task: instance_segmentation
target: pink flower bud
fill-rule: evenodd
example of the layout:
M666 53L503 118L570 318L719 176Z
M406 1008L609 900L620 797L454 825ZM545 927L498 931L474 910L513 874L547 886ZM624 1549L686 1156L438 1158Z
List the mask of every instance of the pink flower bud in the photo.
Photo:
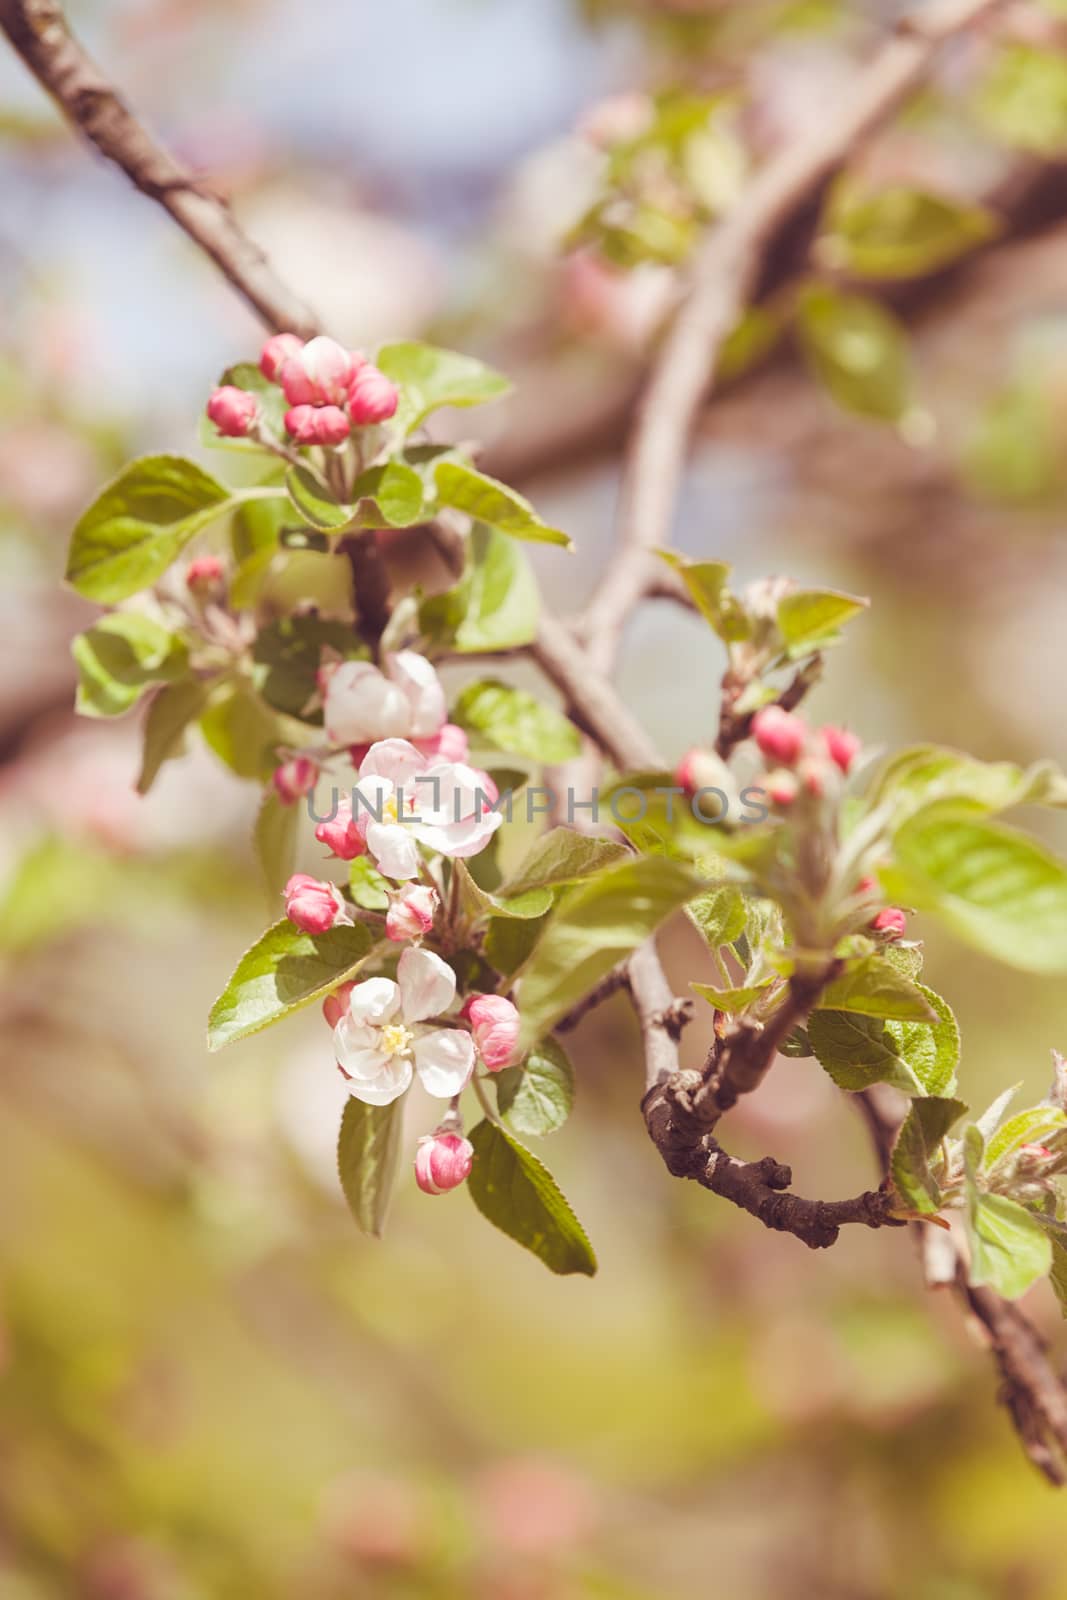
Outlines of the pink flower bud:
M875 916L870 925L873 930L885 934L888 938L897 939L905 934L907 925L904 911L896 907L886 907Z
M490 994L472 994L462 1008L461 1015L469 1019L475 1044L482 1061L489 1071L496 1072L508 1066L512 1061L520 1030L520 1015L516 1007L504 997Z
M384 422L395 414L399 401L399 390L371 362L364 362L352 377L348 392L348 410L353 424L362 425Z
M225 569L221 559L214 555L203 555L192 560L186 570L185 581L189 590L198 595L204 595L222 582Z
M802 718L775 705L770 705L757 712L752 722L752 733L761 752L769 759L786 766L791 766L796 762L804 747L807 735L807 728Z
M315 830L316 839L327 846L335 857L348 861L352 860L366 852L366 842L353 816L351 803L345 799L338 803L336 816L318 824Z
M290 406L339 406L344 403L349 385L353 378L353 361L349 353L335 341L319 335L302 347L300 351L289 357L279 369L278 378Z
M335 1028L347 1011L349 997L356 984L356 980L352 980L343 984L326 998L323 1003L322 1010L324 1018L331 1028Z
M206 406L207 415L223 437L246 437L257 422L259 414L259 402L254 394L231 385L225 385L214 390Z
M423 1192L432 1195L440 1195L461 1185L468 1177L473 1163L474 1149L469 1141L457 1134L440 1132L420 1138L414 1165L417 1185Z
M295 926L310 934L321 934L341 922L350 923L343 898L334 885L302 873L291 876L284 890L287 917Z
M848 729L824 725L820 732L827 754L846 776L862 747L862 741Z
M794 801L799 791L798 781L793 774L782 768L769 774L766 783L766 791L774 805L783 808L789 807Z
M687 752L676 769L676 782L688 795L696 795L701 789L722 787L725 766L720 758L707 749L696 747Z
M1025 1156L1031 1163L1038 1163L1054 1158L1054 1153L1046 1146L1035 1143L1027 1143L1020 1146L1020 1155Z
M273 774L272 781L275 792L282 804L289 805L311 792L315 785L318 774L318 768L315 762L304 756L291 758L280 765Z
M350 435L350 425L348 419L339 407L332 405L299 404L286 411L284 420L286 429L300 445L336 445L341 443Z
M439 897L436 891L428 885L412 884L402 890L390 905L386 919L386 934L389 939L398 942L420 938L432 928Z
M278 380L282 368L288 360L299 355L304 347L304 341L292 333L282 333L270 337L264 344L261 351L259 366L261 371L267 379L273 382Z
M434 736L417 739L412 741L421 752L428 757L434 757L443 762L466 763L469 753L469 741L465 730L457 725L445 723Z

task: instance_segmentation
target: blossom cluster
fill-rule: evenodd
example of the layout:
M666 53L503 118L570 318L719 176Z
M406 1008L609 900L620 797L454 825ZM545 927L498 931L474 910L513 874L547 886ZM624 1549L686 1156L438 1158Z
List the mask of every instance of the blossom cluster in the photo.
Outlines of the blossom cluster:
M287 434L299 446L339 446L349 438L353 428L383 423L395 415L399 401L399 389L362 353L349 351L330 337L318 336L306 342L291 334L278 334L267 340L261 352L260 369L267 381L279 385L289 405L283 420ZM255 392L232 385L223 385L213 392L206 407L208 416L223 437L257 436L263 426L262 404Z

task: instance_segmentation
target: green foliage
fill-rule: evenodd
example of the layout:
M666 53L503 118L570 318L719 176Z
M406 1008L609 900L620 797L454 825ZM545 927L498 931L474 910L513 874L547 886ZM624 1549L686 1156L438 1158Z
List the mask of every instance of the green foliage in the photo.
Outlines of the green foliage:
M539 1257L553 1273L595 1275L597 1264L592 1247L576 1216L546 1166L499 1125L484 1119L469 1134L476 1155L467 1186L476 1205L491 1223Z
M255 852L261 868L268 893L272 895L281 894L293 870L300 811L298 803L284 804L273 789L267 789L257 813L253 837Z
M872 192L843 182L835 191L817 249L822 262L859 278L894 279L925 275L945 266L991 238L997 231L996 219L985 209L896 183Z
M358 856L349 864L349 882L352 899L357 906L367 910L384 911L388 908L389 900L387 880L377 870L368 856Z
M561 763L575 758L581 751L581 741L576 729L563 714L531 694L493 678L468 684L459 694L452 709L453 720L473 736L475 744L485 743L495 748L545 763Z
M818 1003L824 1009L850 1012L878 1018L910 1021L931 1022L933 1018L926 990L914 983L881 954L874 953L849 962L844 973L824 989Z
M495 1078L499 1110L518 1134L537 1137L548 1135L563 1126L573 1107L575 1092L574 1072L568 1056L556 1040L547 1037L532 1048L520 1064L496 1073Z
M791 660L797 660L839 642L841 626L866 610L870 602L864 598L833 590L796 589L783 595L778 605L777 618L778 627L784 641L786 653Z
M240 777L264 781L271 775L277 760L277 747L283 740L282 724L261 699L247 680L237 679L221 684L214 692L207 708L200 717L200 727L205 739L216 755Z
M710 948L715 949L731 944L742 935L747 921L747 901L741 890L731 885L707 890L696 897L686 908L688 916L702 934Z
M414 525L425 519L428 514L424 501L424 487L422 478L411 466L399 461L391 461L368 469L358 478L354 487L354 498L361 502L359 521L364 526L404 527Z
M594 876L603 869L630 857L630 852L617 841L581 834L567 827L558 827L550 830L540 837L500 891L503 898L516 897L544 887L555 888Z
M895 1020L832 1009L815 1010L809 1019L806 1032L812 1051L834 1082L844 1090L859 1091L883 1081L911 1096L942 1096L954 1093L960 1054L959 1030L948 1004L932 990L920 986L922 995L937 1017L936 1021Z
M899 824L916 811L937 801L958 800L979 811L998 812L1021 804L1038 803L1058 806L1067 803L1067 782L1052 762L1040 762L1025 770L1010 762L986 762L946 747L923 745L906 748L887 760L880 769L870 789L870 806L889 806L894 824Z
M1019 1298L1039 1277L1049 1274L1052 1265L1052 1241L1038 1218L1012 1199L1002 1194L973 1192L967 1214L967 1235L970 1253L969 1281L975 1286L989 1285L1007 1299Z
M237 498L194 463L178 456L160 455L132 461L84 513L73 530L66 577L82 596L103 603L115 603L156 582L196 534L232 507Z
M145 721L142 765L136 787L139 794L146 794L154 782L162 765L183 752L186 728L201 716L206 706L209 692L206 684L194 677L164 686L153 696Z
M1046 156L1055 156L1067 149L1067 59L1047 48L1016 43L1002 47L979 91L978 109L991 132L1008 145Z
M842 410L885 421L898 421L909 406L910 391L910 361L906 337L896 318L876 301L821 285L811 285L798 297L797 328L801 346L815 376Z
M890 897L935 914L950 930L973 947L1028 972L1052 974L1067 971L1067 870L1059 860L1025 835L975 815L955 801L941 801L917 811L895 832L892 864L879 875Z
M717 1010L732 1015L747 1011L764 993L774 979L769 976L761 982L751 986L723 989L700 983L691 983L690 987Z
M525 498L505 485L462 462L445 460L435 466L433 476L440 505L460 510L477 522L496 528L514 538L560 545L569 550L573 543L564 532L546 525Z
M134 706L151 685L179 678L188 666L188 651L184 640L144 613L129 611L104 616L93 626L75 638L71 651L80 673L75 708L82 715L101 717L119 716Z
M419 609L419 626L434 647L467 654L511 649L531 643L536 635L539 610L538 587L524 553L513 540L486 525L476 525L471 535L468 562L462 578L454 588L423 600Z
M333 493L308 466L292 466L286 474L286 489L298 514L314 528L329 532L338 531L351 521L353 506L340 504Z
M261 698L276 710L294 717L308 716L308 704L317 691L317 673L324 649L343 657L364 656L367 650L350 625L309 614L298 613L264 623L258 630L252 650L253 670L252 681ZM321 720L317 713L314 720Z
M940 1165L939 1150L942 1143L967 1108L960 1100L929 1096L914 1099L898 1135L891 1157L890 1172L894 1187L906 1208L925 1215L935 1215L941 1208L941 1189L934 1167Z
M208 1048L213 1051L264 1028L311 1003L356 974L372 947L372 937L365 925L337 926L322 934L310 936L284 918L268 929L240 960L230 980L212 1008L209 1019Z
M351 1096L345 1105L338 1138L337 1165L342 1189L353 1217L364 1232L378 1239L382 1236L398 1164L403 1123L402 1100L383 1106L371 1106Z
M418 342L401 342L385 346L379 351L376 364L385 375L402 388L401 401L394 421L406 434L411 432L433 411L443 406L466 407L481 405L506 396L512 387L508 379L474 358Z

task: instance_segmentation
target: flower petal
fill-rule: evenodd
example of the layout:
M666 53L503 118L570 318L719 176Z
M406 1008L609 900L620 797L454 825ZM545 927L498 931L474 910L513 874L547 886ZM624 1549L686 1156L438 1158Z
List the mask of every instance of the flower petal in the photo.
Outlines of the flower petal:
M456 979L452 969L437 955L422 948L411 947L404 951L398 964L397 975L404 1018L407 1024L438 1016L446 1010L455 997Z
M417 840L411 827L399 824L370 822L367 827L366 840L369 849L376 859L379 870L387 877L397 880L409 880L419 875L420 859Z
M446 720L447 708L445 693L433 665L424 657L415 652L405 650L386 657L386 670L389 676L405 695L410 709L410 724L408 735L413 738L428 738L437 733Z
M401 995L397 983L385 977L374 977L356 984L349 996L348 1017L355 1026L368 1025L374 1027L381 1026L395 1014L401 1002Z
M359 779L375 776L386 778L395 786L407 785L410 789L412 779L427 768L427 758L404 738L382 738L373 743L360 765Z
M361 1078L351 1077L346 1085L350 1095L368 1104L380 1106L390 1104L406 1091L413 1079L413 1069L410 1056L397 1056L385 1059L385 1064L372 1076Z
M327 683L324 718L330 742L341 744L362 743L385 737L405 735L411 731L412 708L403 688L386 677L371 663L363 661L342 662L335 670Z
M416 1039L414 1047L415 1065L421 1082L426 1091L435 1097L450 1099L464 1088L473 1070L475 1056L473 1040L467 1032L461 1029L436 1029L422 1034Z
M441 853L450 857L466 858L480 853L504 819L501 812L488 812L480 817L472 817L436 830L436 847Z

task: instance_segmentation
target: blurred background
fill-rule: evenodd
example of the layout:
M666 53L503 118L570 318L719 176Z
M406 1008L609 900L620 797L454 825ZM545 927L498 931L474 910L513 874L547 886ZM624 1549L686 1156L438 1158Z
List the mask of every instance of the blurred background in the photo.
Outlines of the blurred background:
M638 1047L626 1004L612 1001L574 1036L579 1109L547 1153L601 1256L597 1280L557 1279L487 1226L463 1193L435 1205L402 1181L384 1245L355 1232L333 1173L340 1086L316 1011L208 1059L202 1042L208 1005L269 914L247 840L258 797L201 747L167 768L149 799L137 798L138 722L76 723L69 641L93 611L60 586L70 524L129 455L159 448L197 454L196 417L220 369L259 348L252 316L160 211L76 142L19 62L0 48L0 758L0 1283L0 1600L363 1600L669 1600L699 1592L858 1600L1055 1600L1066 1595L1063 1504L1026 1463L996 1402L993 1369L953 1306L924 1293L908 1239L892 1232L851 1237L816 1255L667 1176L640 1123ZM517 399L463 424L486 439L483 467L517 484L578 541L576 558L534 549L547 605L573 611L610 558L620 456L634 397L696 231L743 190L749 167L826 117L896 7L817 0L318 0L74 0L71 23L173 150L232 198L240 218L338 338L363 346L414 334L479 353L517 378ZM870 744L941 740L991 758L1067 757L1061 661L1067 602L1067 91L1062 3L1006 6L993 28L945 53L942 74L862 156L868 183L916 185L992 217L985 246L868 278L863 290L897 318L871 358L895 373L891 404L837 382L773 329L787 263L772 263L758 355L704 415L676 527L686 552L733 561L741 580L775 571L872 595L813 702L820 719L847 720ZM1038 1097L1065 1032L1063 992L931 939L926 971L961 1014L963 1095L977 1108L1016 1078ZM731 1146L792 1161L800 1190L834 1197L873 1181L863 1129L812 1061L780 1061L761 1094L731 1119ZM714 728L722 660L705 626L668 606L649 604L628 630L620 682L672 758ZM704 101L681 176L612 165L612 139L649 117L648 90ZM708 975L684 928L664 942L677 986ZM1067 1358L1057 1311L1042 1285L1028 1308ZM685 1039L694 1061L707 1043L703 1018ZM431 1112L414 1104L411 1142ZM841 266L832 231L821 262Z

